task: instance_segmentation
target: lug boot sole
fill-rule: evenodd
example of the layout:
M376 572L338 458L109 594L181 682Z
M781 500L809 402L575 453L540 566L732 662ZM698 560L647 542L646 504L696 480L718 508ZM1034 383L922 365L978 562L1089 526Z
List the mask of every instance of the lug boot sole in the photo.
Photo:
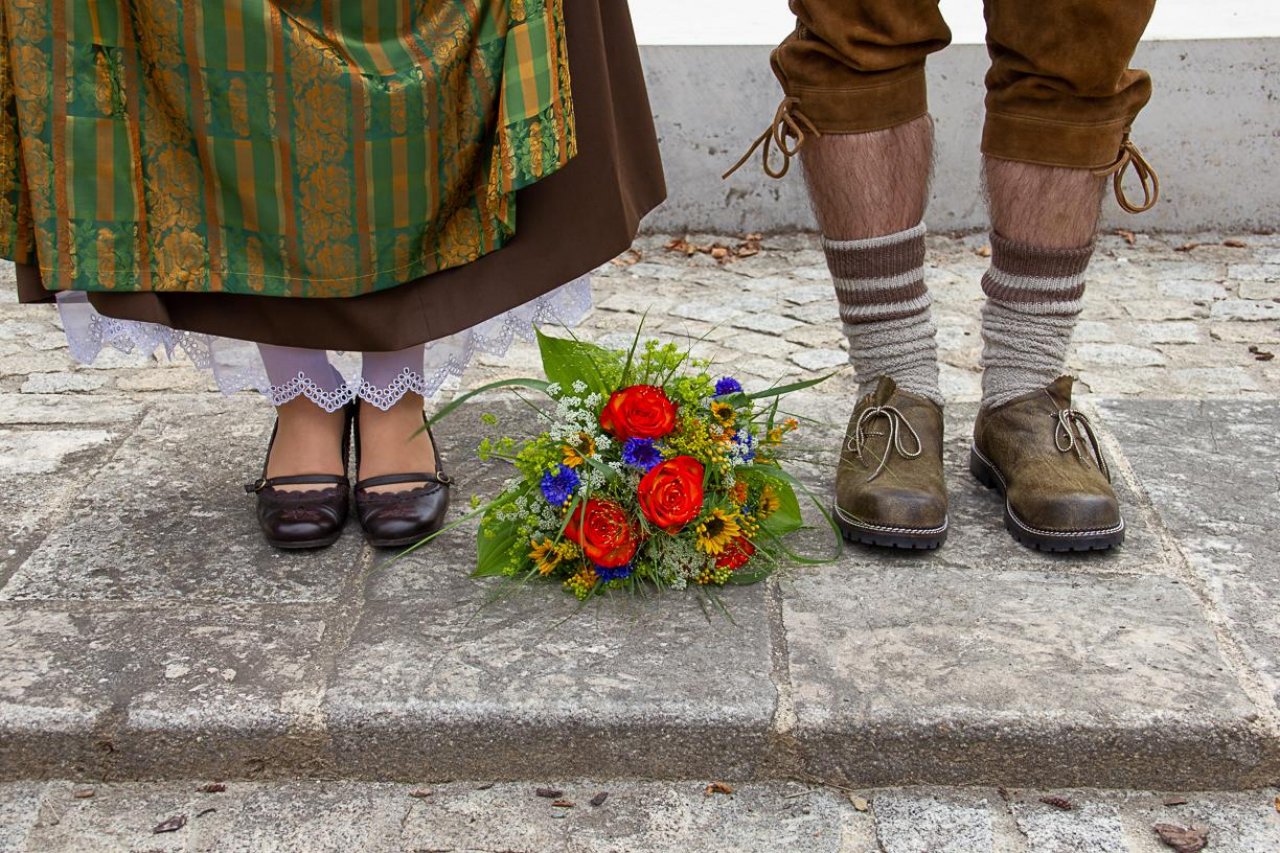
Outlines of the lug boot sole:
M975 446L971 446L969 466L971 473L980 484L999 493L1005 500L1004 517L1005 527L1015 540L1024 545L1040 551L1057 552L1078 552L1110 549L1123 543L1125 536L1125 526L1122 519L1116 527L1094 530L1064 532L1039 529L1027 524L1017 517L1009 502L1004 478L992 462L985 457Z
M845 539L852 542L881 547L914 550L930 550L937 549L945 542L949 525L945 522L941 527L932 529L895 528L885 526L869 525L850 516L838 506L833 506L832 516Z

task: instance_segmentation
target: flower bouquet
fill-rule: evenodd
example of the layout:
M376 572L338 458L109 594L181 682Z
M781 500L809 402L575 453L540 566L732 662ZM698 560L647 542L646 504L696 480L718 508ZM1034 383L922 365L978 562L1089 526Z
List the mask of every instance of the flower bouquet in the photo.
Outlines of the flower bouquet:
M478 449L481 459L500 458L513 463L518 475L487 505L472 504L480 518L476 575L556 580L581 600L610 589L706 587L759 581L790 555L781 539L802 526L794 479L779 466L780 451L799 423L779 414L781 395L818 383L821 379L749 393L732 377L713 378L709 365L671 344L637 338L628 352L539 334L537 339L547 380L521 379L493 383L454 401L437 419L474 395L499 387L518 386L543 393L551 405L538 409L546 427L540 435L519 439L506 436L484 438Z

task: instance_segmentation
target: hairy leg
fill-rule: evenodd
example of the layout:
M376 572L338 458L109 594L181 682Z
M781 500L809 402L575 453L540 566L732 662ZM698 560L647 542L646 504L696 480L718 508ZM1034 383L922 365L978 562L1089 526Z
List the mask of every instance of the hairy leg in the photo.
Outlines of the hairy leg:
M933 151L933 124L929 116L884 130L854 134L831 134L807 140L801 155L811 201L823 234L830 240L854 240L891 234L913 227L922 220L927 202Z
M832 276L859 397L868 394L887 375L903 390L942 404L936 353L936 328L931 317L931 300L924 279L925 238L922 220L927 201L932 153L932 121L926 116L899 126L875 132L818 137L802 150L809 191L823 233L823 247Z
M1001 236L1012 241L1049 249L1076 248L1090 244L1097 230L1105 179L1088 170L1045 166L986 157L984 161L984 181L992 227Z
M982 280L987 299L983 307L983 407L994 408L1044 388L1064 372L1073 331L1082 308L1086 273L1099 216L1104 180L1088 170L1051 167L986 157L984 163L985 183L993 229L991 266Z

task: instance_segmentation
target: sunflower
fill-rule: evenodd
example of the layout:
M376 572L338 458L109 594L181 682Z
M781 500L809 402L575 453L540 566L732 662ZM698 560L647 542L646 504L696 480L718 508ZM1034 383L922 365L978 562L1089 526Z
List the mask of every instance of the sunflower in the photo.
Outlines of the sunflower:
M769 485L765 485L761 492L757 514L758 518L764 518L769 516L781 508L781 501L773 487Z
M565 444L562 448L564 464L572 469L584 464L586 458L596 454L596 445L591 435L585 432L580 432L577 441L571 444Z
M723 427L729 427L734 424L736 416L736 412L732 405L721 401L712 401L709 408L714 419Z
M555 571L564 561L572 559L579 555L579 550L575 544L564 540L558 544L549 539L545 539L540 542L533 542L528 556L535 564L540 574L545 576Z
M729 544L742 533L736 514L727 512L720 508L712 509L710 516L698 525L696 532L696 548L712 556L721 554Z

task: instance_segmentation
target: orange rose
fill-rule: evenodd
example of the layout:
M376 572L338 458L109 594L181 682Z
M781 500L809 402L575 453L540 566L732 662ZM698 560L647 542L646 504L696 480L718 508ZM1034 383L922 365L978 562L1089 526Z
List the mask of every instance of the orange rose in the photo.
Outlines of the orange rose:
M580 545L587 558L597 565L607 568L616 568L627 564L634 556L640 544L636 529L621 506L614 502L592 497L586 504L575 508L569 518L565 530L566 537Z
M656 465L641 479L638 489L639 504L646 518L656 526L669 533L677 532L701 513L704 499L703 482L705 469L701 462L689 456L679 456Z
M676 407L661 388L648 385L635 385L612 393L600 415L600 426L620 442L631 438L657 439L666 436L674 430L676 422Z

